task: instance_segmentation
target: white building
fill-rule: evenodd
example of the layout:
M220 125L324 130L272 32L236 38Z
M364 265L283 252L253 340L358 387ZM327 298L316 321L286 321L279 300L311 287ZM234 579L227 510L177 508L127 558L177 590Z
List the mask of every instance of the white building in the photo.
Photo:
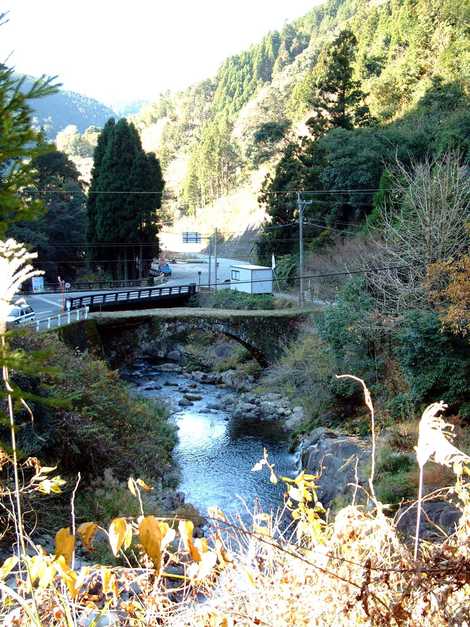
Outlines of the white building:
M273 273L272 268L255 265L248 264L244 265L231 265L230 285L231 289L252 294L271 294L273 290Z

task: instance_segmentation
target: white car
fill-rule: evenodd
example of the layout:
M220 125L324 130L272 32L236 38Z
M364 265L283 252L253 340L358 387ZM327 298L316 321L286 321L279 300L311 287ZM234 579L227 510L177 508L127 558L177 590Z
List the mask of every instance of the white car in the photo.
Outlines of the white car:
M31 306L27 304L24 299L20 299L10 307L6 320L7 328L10 328L35 320L35 313Z

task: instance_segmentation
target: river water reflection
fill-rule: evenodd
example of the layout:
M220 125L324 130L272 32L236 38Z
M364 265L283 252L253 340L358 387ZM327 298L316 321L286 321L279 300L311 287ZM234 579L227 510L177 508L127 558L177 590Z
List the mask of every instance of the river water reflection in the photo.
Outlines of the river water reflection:
M169 403L173 413L172 419L178 428L179 442L175 450L175 458L181 470L180 488L185 494L187 501L193 504L204 514L209 506L216 505L229 515L240 513L245 519L257 500L264 511L274 511L282 505L283 486L270 483L268 472L252 472L252 467L263 457L263 447L268 450L270 462L274 463L277 474L295 476L295 458L289 453L286 436L277 425L232 418L231 411L237 393L211 385L197 383L197 388L188 374L161 371L158 367L141 359L123 375L136 387L138 394L148 398L159 398ZM202 400L194 400L190 407L179 407L179 401L188 393L202 396Z

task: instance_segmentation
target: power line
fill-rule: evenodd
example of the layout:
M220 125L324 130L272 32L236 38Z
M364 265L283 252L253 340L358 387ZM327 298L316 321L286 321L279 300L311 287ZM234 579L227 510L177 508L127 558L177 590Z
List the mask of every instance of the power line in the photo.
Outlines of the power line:
M323 274L298 276L282 278L279 280L292 281L299 281L302 279L315 279L337 277L361 274L365 274L395 270L409 269L410 265L402 266L391 266L380 268L374 268L339 272ZM274 278L272 279L257 279L246 281L239 281L233 282L237 285L269 282L273 282ZM227 286L230 280L225 281L227 282L218 283L217 286ZM209 287L208 285L201 284L201 287ZM210 287L214 287L213 283Z
M46 190L28 189L24 191L30 194L72 194L80 192L89 195L125 194L154 195L160 195L169 194L169 192L162 191L136 190L124 190L114 191L100 190L83 192L83 190L68 190L54 189ZM380 188L367 188L359 189L341 189L319 190L304 190L300 189L288 190L277 190L257 192L264 195L277 194L295 194L299 193L306 194L339 194L362 193L375 193L379 191L385 191ZM390 192L394 190L384 190Z

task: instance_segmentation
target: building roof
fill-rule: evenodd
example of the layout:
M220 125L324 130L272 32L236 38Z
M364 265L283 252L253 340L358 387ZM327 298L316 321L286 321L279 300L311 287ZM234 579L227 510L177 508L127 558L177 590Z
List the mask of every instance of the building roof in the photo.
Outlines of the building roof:
M234 265L232 263L231 268L241 269L254 270L272 270L272 268L270 267L263 266L250 264L246 264Z

